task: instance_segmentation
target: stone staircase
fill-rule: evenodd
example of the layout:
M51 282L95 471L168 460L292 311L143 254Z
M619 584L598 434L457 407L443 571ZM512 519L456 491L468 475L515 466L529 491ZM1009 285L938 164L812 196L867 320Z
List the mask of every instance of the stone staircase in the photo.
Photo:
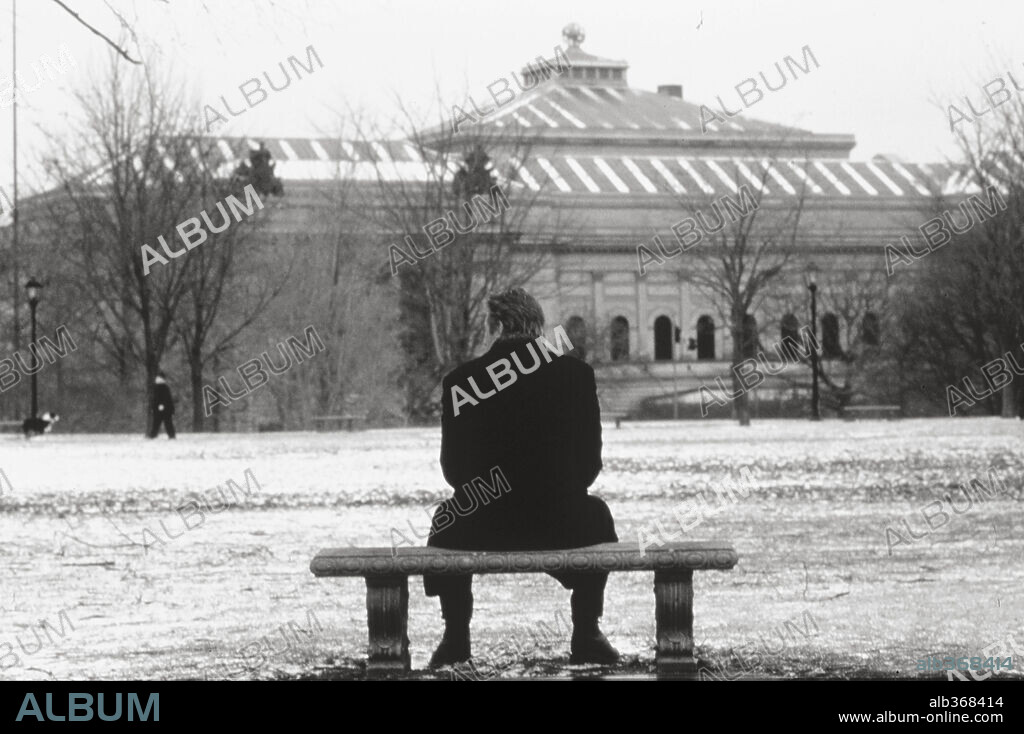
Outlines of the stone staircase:
M604 413L620 414L633 418L638 417L646 401L660 397L670 402L673 394L673 383L670 364L668 374L664 374L664 364L653 365L649 363L638 362L634 363L604 364L595 366L599 398ZM676 387L681 396L681 401L698 400L697 392L705 377L697 378L678 367ZM723 363L720 370L715 370L713 374L728 374L728 365Z
M675 391L673 391L673 371L671 362L633 362L628 363L607 363L594 365L599 398L603 415L612 416L619 415L630 418L672 417L673 392L678 395L680 417L700 417L700 386L705 385L715 389L715 378L719 376L727 386L731 386L729 362L681 362L676 365ZM788 400L792 397L794 381L805 377L806 368L793 366L777 377L770 377L753 392L754 400ZM720 407L715 410L716 414L729 412Z

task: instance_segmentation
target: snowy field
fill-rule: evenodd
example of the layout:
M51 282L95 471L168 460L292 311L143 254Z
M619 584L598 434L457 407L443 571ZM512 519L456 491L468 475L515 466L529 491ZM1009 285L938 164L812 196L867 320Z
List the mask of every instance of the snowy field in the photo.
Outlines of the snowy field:
M181 436L174 442L119 435L52 435L30 441L0 435L0 679L361 678L366 643L365 588L362 579L315 579L307 567L316 550L333 545L391 546L394 527L412 539L429 528L429 504L448 495L438 466L439 428L355 432ZM865 422L760 421L745 430L727 422L632 423L604 428L604 469L593 488L612 507L621 540L633 540L656 521L668 533L680 531L673 512L680 503L749 469L754 481L752 493L710 513L684 537L730 539L741 557L734 571L695 573L695 637L702 664L719 677L916 677L919 658L975 656L1010 637L1024 644L1024 423L994 418ZM474 654L498 677L587 674L568 664L568 593L546 575L496 575L475 579ZM613 675L646 675L653 670L654 621L653 578L650 572L611 575L603 628L625 658ZM442 630L436 599L424 598L420 578L410 579L410 635L414 668L420 676ZM994 494L965 497L960 483L978 478ZM999 674L1020 677L1024 660L1014 656L1014 672ZM990 468L1005 484L992 486Z

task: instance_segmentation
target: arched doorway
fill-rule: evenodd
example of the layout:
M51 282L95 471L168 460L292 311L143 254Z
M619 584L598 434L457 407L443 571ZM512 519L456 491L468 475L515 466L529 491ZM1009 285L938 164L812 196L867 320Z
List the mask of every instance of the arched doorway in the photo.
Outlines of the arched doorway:
M618 316L612 319L610 329L610 355L612 361L627 361L629 358L629 322L624 316Z
M862 340L865 345L870 346L878 346L880 338L880 325L877 315L873 312L867 312L864 316L862 322Z
M822 319L822 346L823 358L828 359L833 359L842 357L842 350L840 345L839 326L839 321L837 317L834 313L826 313Z
M753 358L757 351L759 341L757 320L752 314L748 313L743 318L742 324L741 343L741 354L742 358L747 359Z
M796 354L800 344L799 333L799 322L796 316L791 313L786 313L781 320L780 337L780 345L776 350L777 354L785 361L798 362L800 361Z
M713 318L707 315L702 315L697 322L697 356L698 360L711 360L715 359L715 324Z
M578 316L571 316L566 323L566 330L573 347L570 353L582 360L586 360L586 325L584 319Z
M654 359L664 361L673 359L673 332L671 319L667 316L662 315L656 318L654 322Z
M780 337L783 342L790 341L798 341L799 326L799 322L796 316L792 313L788 313L783 316L781 322Z

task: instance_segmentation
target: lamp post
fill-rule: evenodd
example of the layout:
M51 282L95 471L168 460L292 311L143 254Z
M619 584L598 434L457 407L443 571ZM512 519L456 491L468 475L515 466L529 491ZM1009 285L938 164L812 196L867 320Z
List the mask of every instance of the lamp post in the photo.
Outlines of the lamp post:
M40 290L44 286L32 277L25 285L31 312L31 334L30 353L33 349L37 350L34 355L36 361L39 359L37 348L35 347L36 337L36 310L39 300ZM38 416L38 403L37 380L38 369L31 376L31 408L30 417L34 418Z
M672 331L671 356L673 368L672 383L673 391L673 420L678 420L678 398L677 375L677 353L678 349L677 345L680 341L680 328L672 324Z
M812 385L811 408L811 421L821 421L819 403L819 392L817 340L816 296L817 288L816 284L811 282L808 286L811 296L811 321L813 341L811 345Z

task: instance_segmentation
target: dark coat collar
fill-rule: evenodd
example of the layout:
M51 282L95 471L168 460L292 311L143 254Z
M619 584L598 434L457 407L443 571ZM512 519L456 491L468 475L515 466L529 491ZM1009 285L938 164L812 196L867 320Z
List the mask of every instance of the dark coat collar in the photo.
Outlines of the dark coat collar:
M526 337L518 337L516 338L497 340L483 356L486 359L500 358L506 356L520 347L536 340Z

